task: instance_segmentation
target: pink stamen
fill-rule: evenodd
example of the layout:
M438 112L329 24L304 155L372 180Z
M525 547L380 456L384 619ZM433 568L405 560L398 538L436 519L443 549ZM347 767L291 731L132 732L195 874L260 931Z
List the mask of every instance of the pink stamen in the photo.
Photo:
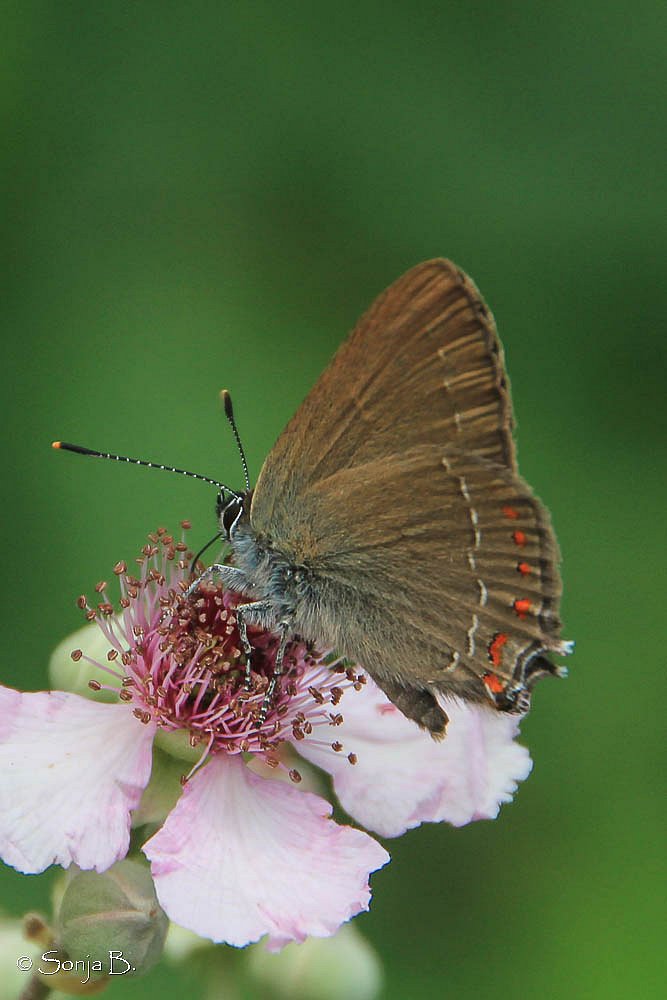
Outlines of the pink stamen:
M342 661L315 655L301 642L288 645L284 661L284 671L264 723L257 725L273 670L278 643L278 635L256 628L248 629L252 647L252 690L245 690L245 662L234 608L246 598L206 582L192 599L186 598L190 555L176 559L187 547L162 531L152 534L142 553L138 578L130 575L122 562L114 569L120 585L121 612L111 619L108 606L92 612L111 648L110 659L121 659L122 674L87 657L87 661L122 681L121 699L135 702L135 715L143 721L155 720L164 730L188 729L193 746L206 739L206 751L186 781L211 753L259 753L269 763L282 742L309 740L333 753L341 753L342 743L318 738L316 726L338 727L343 721L343 713L335 710L347 689L359 686L363 678ZM78 605L90 615L89 603L82 597ZM99 591L108 603L105 583Z

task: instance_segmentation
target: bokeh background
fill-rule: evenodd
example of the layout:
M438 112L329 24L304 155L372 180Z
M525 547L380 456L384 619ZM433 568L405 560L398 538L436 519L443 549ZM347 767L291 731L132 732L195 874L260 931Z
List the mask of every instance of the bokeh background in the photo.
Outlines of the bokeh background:
M472 274L497 317L513 384L522 472L551 507L563 551L565 635L578 641L568 682L540 684L522 734L535 759L534 773L497 821L464 828L423 827L390 844L394 862L375 877L373 911L356 922L383 958L386 998L652 997L660 994L664 873L665 493L665 282L664 55L667 9L656 0L615 2L345 3L22 2L4 6L1 68L3 232L2 356L3 464L2 682L31 689L45 686L48 652L81 621L73 600L140 545L147 530L189 516L202 543L213 531L214 494L199 483L55 453L48 446L54 437L164 461L241 483L239 463L216 394L230 388L254 478L271 444L360 312L385 285L422 258L446 254ZM51 876L28 878L0 870L0 907L13 914L46 906ZM198 995L187 969L160 969L122 987L127 997Z

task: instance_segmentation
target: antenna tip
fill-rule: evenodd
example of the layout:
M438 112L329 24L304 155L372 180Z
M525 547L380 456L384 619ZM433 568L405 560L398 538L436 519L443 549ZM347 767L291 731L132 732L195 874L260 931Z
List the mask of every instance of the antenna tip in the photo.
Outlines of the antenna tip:
M55 449L61 449L62 445L62 441L55 441L53 442L52 443L52 448Z
M220 393L220 397L223 403L225 413L229 420L233 420L233 411L231 397L227 389L223 389Z

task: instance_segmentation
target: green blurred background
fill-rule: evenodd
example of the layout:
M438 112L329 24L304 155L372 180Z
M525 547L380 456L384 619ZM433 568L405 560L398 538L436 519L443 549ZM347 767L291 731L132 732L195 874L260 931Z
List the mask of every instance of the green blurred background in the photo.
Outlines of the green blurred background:
M578 641L569 682L541 684L522 734L536 760L533 775L497 821L464 828L424 827L390 844L393 864L374 877L373 911L356 922L383 957L387 998L657 997L664 944L664 795L663 791L665 527L665 264L664 59L667 12L663 3L352 3L22 3L3 7L2 112L4 219L2 381L5 532L2 682L35 690L44 685L50 648L81 621L73 599L139 546L147 530L190 516L195 544L212 533L214 494L199 483L53 453L49 442L56 437L180 465L241 484L239 464L216 397L222 386L230 388L254 478L271 444L360 312L384 286L410 266L433 255L448 255L473 275L497 317L513 383L522 471L551 508L564 555L566 636ZM50 876L26 878L1 869L0 906L14 914L46 905ZM156 989L167 999L197 988L186 973L157 969L142 981L121 984L128 998Z

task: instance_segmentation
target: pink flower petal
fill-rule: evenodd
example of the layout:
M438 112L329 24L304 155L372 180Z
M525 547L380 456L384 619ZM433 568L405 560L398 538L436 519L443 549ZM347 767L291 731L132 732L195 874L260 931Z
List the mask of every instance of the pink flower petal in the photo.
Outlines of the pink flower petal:
M528 751L513 741L518 732L519 719L484 706L443 699L442 704L450 719L444 741L437 742L399 712L370 679L361 692L347 691L338 708L345 721L335 729L335 738L344 744L343 752L336 754L313 740L332 740L326 727L316 727L311 740L304 740L296 745L300 754L332 775L336 793L342 805L359 823L383 836L397 836L423 822L447 821L458 827L472 820L497 817L501 803L510 801L519 781L527 778L532 766ZM345 755L351 752L357 755L357 763L352 767Z
M385 850L364 832L335 824L330 818L331 805L319 797L276 780L259 777L248 768L239 756L216 755L187 783L181 798L161 829L143 847L151 863L158 899L172 921L215 941L242 947L268 933L270 947L279 948L291 940L302 941L309 935L321 937L332 935L342 923L369 906L368 875L390 859Z
M130 810L136 807L150 775L153 727L141 724L126 705L112 705L93 702L77 695L60 692L24 693L0 686L0 855L6 863L24 873L37 873L55 863L67 868L72 861L83 869L105 870L126 854L129 842Z

